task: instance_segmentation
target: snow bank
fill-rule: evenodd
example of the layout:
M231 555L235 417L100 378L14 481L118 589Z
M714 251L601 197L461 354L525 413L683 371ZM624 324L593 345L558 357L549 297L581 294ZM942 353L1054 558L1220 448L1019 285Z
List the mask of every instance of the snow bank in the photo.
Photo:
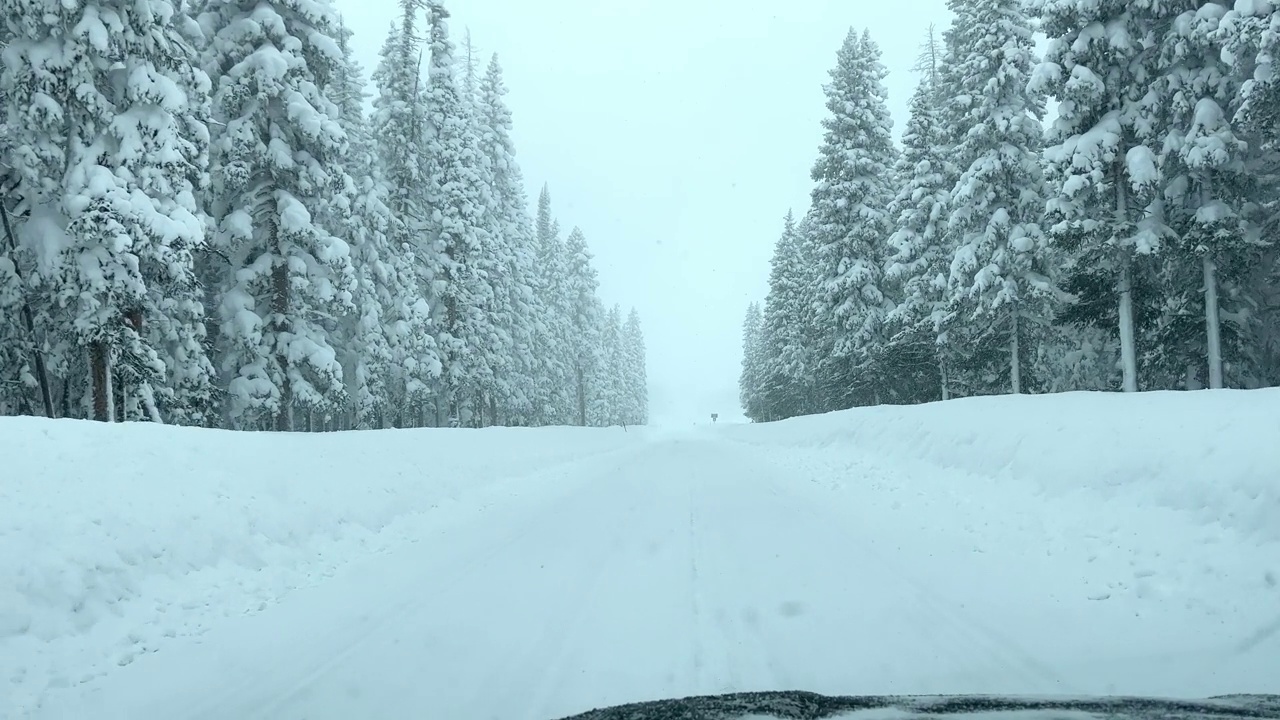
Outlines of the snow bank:
M732 444L741 456L786 468L791 488L840 513L868 539L867 546L841 556L841 563L857 568L867 552L888 557L927 594L943 591L951 600L986 617L972 623L977 641L1020 654L1026 667L1077 680L1075 687L1112 688L1137 672L1165 678L1163 693L1188 671L1211 667L1223 682L1242 691L1274 691L1280 644L1280 390L1123 394L1092 393L966 399L920 406L858 409L764 425L725 427L708 433ZM1188 687L1203 687L1204 677L1188 676Z
M314 584L355 558L394 546L404 536L396 529L434 507L455 514L460 502L535 473L635 443L637 431L568 429L409 430L319 434L240 433L138 424L109 424L28 418L0 418L0 599L0 717L10 701L22 707L49 688L81 682L154 649L168 637L198 634L220 616L255 612L294 588Z
M962 471L965 475L1054 496L1083 492L1099 493L1108 498L1142 499L1144 504L1194 514L1202 524L1215 524L1261 540L1280 541L1280 389L1243 391L1155 392L1132 395L1081 392L1044 396L970 398L918 406L892 406L858 409L764 425L723 428L730 437L750 443L799 449L843 451L918 461L928 466Z

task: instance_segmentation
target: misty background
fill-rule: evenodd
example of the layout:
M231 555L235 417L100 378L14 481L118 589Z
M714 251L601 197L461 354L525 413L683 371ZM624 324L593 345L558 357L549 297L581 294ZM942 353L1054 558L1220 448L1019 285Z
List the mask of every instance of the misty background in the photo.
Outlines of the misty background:
M722 421L741 419L737 382L741 359L741 324L747 304L766 295L769 260L788 208L801 215L808 206L810 171L822 134L820 121L826 113L822 89L848 28L867 29L882 49L896 138L907 116L907 102L917 79L911 68L931 22L944 30L950 19L945 0L899 0L893 3L816 0L690 4L681 0L637 0L625 3L570 0L534 4L521 0L467 0L450 4L450 31L462 54L467 30L482 66L495 51L501 59L514 118L513 135L531 204L544 182L550 185L553 209L565 229L580 225L596 258L602 302L638 308L645 325L651 424L705 422L714 411ZM396 0L337 0L367 78L399 8Z

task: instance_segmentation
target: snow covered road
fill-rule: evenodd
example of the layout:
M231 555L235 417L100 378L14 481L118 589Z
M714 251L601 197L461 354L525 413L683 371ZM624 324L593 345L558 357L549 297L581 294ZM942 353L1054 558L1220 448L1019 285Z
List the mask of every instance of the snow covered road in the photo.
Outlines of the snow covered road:
M908 467L879 459L872 447L851 455L787 454L715 428L665 435L636 433L633 443L479 491L450 518L424 513L394 549L349 564L315 586L297 589L263 611L225 619L198 637L180 639L90 682L49 695L34 717L309 720L423 717L548 720L600 706L665 697L738 690L803 689L829 693L1121 693L1190 696L1227 692L1278 691L1280 637L1270 627L1280 608L1256 563L1249 580L1223 570L1215 586L1184 593L1156 571L1162 590L1127 598L1093 592L1094 575L1115 575L1084 537L1107 532L1107 513L1063 520L1068 505L1048 496L1001 492L1002 508L985 506L981 493L947 494L959 473L939 470L917 487ZM1126 534L1132 546L1178 553L1183 538L1198 531L1186 516L1171 513L1136 525ZM1254 547L1217 546L1214 553L1242 562L1261 562L1276 546ZM981 534L972 521L980 514L1004 531ZM1110 535L1109 546L1127 559L1125 542ZM1198 598L1248 594L1215 604Z

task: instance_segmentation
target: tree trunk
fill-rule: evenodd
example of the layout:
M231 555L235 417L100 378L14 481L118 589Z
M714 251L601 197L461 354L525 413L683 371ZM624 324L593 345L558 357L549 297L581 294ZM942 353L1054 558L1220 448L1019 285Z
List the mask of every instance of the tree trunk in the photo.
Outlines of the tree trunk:
M101 339L89 344L93 411L93 419L102 422L114 422L114 400L111 382L110 349L107 343Z
M577 383L577 397L578 405L579 425L583 427L587 426L586 417L586 395L584 371L579 364L575 368Z
M71 417L71 408L70 381L69 377L62 377L62 395L61 399L62 413L62 417Z
M114 375L114 356L109 368L113 405L112 422L122 422L127 420L125 404L126 399L125 392L126 389L116 382Z
M141 397L142 404L147 414L148 419L155 424L164 424L163 418L158 408L155 403L154 394L151 388L144 388Z
M31 310L30 303L25 299L25 290L21 313L24 326L32 342L33 364L39 387L46 417L51 418L55 417L52 395L43 354L34 326L33 314ZM16 240L9 220L7 208L3 198L0 198L0 219L11 249L14 254L14 272L20 282L22 278L18 273Z
M286 376L283 382L280 404L275 420L275 430L279 432L291 432L294 430L293 407L293 402L291 386L289 381Z
M138 377L137 382L126 384L122 381L122 385L120 389L120 417L123 422L138 421L144 419L144 412L150 412L146 409L149 386ZM139 308L133 308L124 313L123 320L140 338L143 330L143 311Z
M1136 356L1136 345L1132 293L1132 273L1131 260L1127 250L1121 249L1125 256L1122 261L1119 280L1119 330L1121 345L1123 376L1123 392L1138 392Z
M1198 373L1200 369L1196 364L1188 364L1184 376L1184 390L1193 391L1203 389L1198 378Z
M135 412L139 407L133 387L126 379L122 378L119 387L120 395L121 399L117 417L122 422L128 423L132 421L136 414Z
M29 304L24 300L21 313L28 333L32 339L33 366L35 371L43 405L46 416L50 418L55 417L53 400L43 352L36 336L32 314Z
M1119 249L1123 255L1121 259L1120 277L1118 279L1119 301L1119 330L1121 345L1123 376L1123 391L1128 392L1138 392L1136 357L1136 341L1134 323L1132 297L1132 263L1131 250L1123 247ZM1124 179L1123 154L1118 154L1113 177L1116 189L1115 206L1115 220L1117 229L1127 223L1128 202L1126 184Z
M498 409L495 395L491 394L489 398L490 420L491 427L499 425L498 416Z
M940 374L941 392L941 400L946 401L950 399L950 394L948 378L948 369L946 359L943 352L938 352Z
M1011 376L1012 394L1021 394L1020 341L1019 306L1014 302L1011 314L1011 341L1010 346Z
M273 289L272 310L276 317L276 333L284 331L290 309L290 296L288 261L282 257L272 270ZM279 352L276 359L281 373L280 403L276 416L276 430L282 432L290 432L294 430L293 415L293 391L289 374L289 360L283 352Z
M1221 348L1220 319L1216 273L1216 263L1211 253L1204 253L1202 262L1203 266L1207 338L1209 381L1209 389L1223 389L1223 369Z

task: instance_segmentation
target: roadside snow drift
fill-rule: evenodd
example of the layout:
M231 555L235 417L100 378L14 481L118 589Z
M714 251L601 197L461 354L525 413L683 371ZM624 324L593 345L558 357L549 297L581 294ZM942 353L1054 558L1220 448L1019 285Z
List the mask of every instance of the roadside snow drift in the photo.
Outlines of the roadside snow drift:
M1056 495L1090 492L1105 500L1193 513L1199 522L1266 540L1280 540L1280 389L1246 391L1118 393L1070 393L1047 396L1010 396L963 399L914 407L887 406L801 418L764 426L729 426L727 430L735 439L801 451L831 451L905 461L920 469L953 470L981 480L980 486ZM936 472L919 472L911 475L914 480L939 477Z
M1244 691L1280 693L1280 390L1121 394L1079 393L1045 396L971 398L915 407L878 407L799 418L770 425L739 425L720 429L740 450L790 469L817 506L844 508L879 549L921 548L900 569L915 582L943 593L959 608L982 608L976 641L1025 647L1027 665L1064 680L1058 691L1187 694Z
M459 513L460 497L472 503L499 480L514 480L579 458L618 449L638 431L555 429L430 430L311 434L244 433L140 424L107 425L82 421L0 417L0 630L0 717L5 717L6 703L28 704L47 689L81 683L159 647L166 638L200 633L222 617L261 610L294 588L315 584L355 558L399 544L402 521L437 507L446 518Z
M1107 693L1188 696L1238 692L1280 692L1280 390L965 399L927 406L862 409L771 424L648 430L517 429L388 431L314 435L244 434L164 427L0 418L0 612L0 717L201 720L441 717L547 720L605 705L700 693L803 689L827 693Z

